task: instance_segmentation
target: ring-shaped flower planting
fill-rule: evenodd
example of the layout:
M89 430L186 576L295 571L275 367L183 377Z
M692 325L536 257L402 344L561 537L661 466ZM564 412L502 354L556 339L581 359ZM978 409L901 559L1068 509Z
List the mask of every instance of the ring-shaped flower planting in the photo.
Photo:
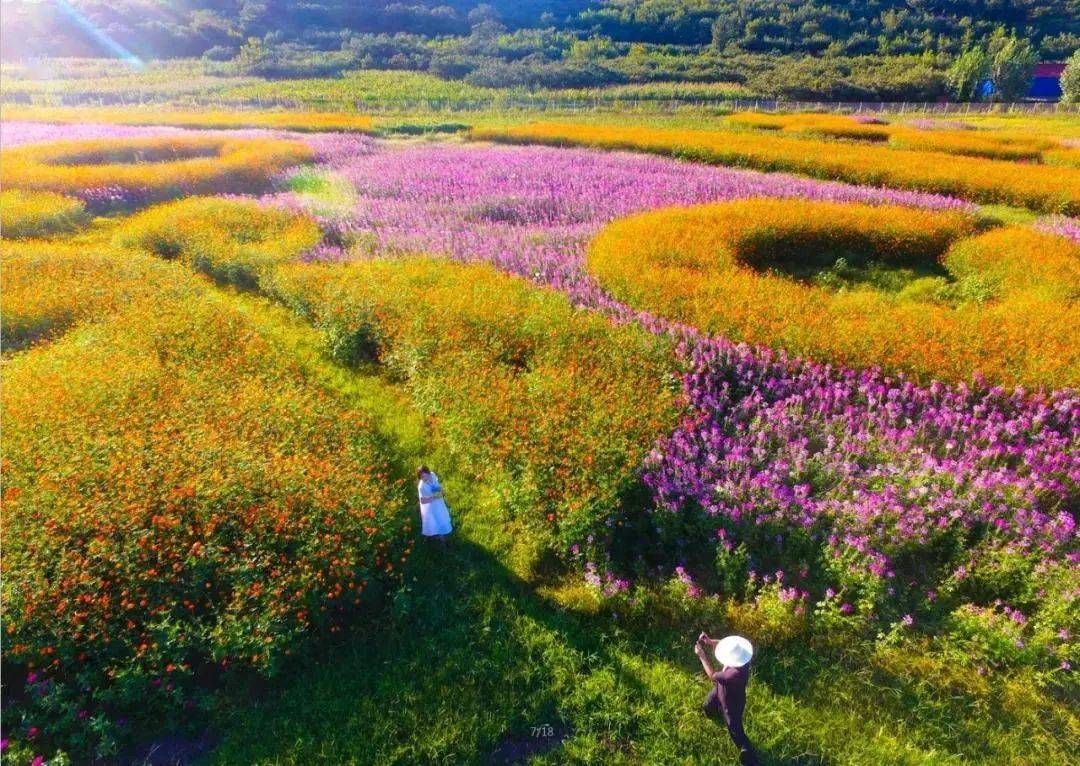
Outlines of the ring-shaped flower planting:
M249 200L225 200L209 197L195 197L152 207L127 219L114 236L114 244L170 260L176 260L219 281L247 288L255 287L262 272L273 265L293 259L318 244L322 237L321 230L311 218L288 211L265 206Z
M146 203L195 194L248 193L267 188L271 178L285 168L311 160L314 150L301 142L277 139L237 139L220 136L155 136L145 138L60 142L19 147L3 152L0 182L5 188L58 192L80 197L94 210L123 209Z
M1080 354L1074 341L1080 332L1080 247L1061 237L1017 226L979 233L971 216L894 207L760 199L648 212L613 223L593 241L588 258L588 270L618 298L637 307L733 339L787 349L798 354L855 367L874 365L910 372L920 379L966 380L976 373L996 382L1072 387L1080 381Z

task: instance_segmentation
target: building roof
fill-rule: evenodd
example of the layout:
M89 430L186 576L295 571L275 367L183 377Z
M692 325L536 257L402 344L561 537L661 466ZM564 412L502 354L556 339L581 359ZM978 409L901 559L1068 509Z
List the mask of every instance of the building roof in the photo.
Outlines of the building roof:
M1036 65L1033 75L1035 77L1039 77L1060 78L1065 68L1065 64L1058 62L1041 62Z

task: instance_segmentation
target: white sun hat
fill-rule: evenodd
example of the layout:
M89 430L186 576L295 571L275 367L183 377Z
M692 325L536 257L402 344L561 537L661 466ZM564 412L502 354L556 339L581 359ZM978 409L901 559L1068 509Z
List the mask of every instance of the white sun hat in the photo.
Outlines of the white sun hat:
M749 640L741 636L733 635L724 638L718 642L714 650L716 659L726 667L736 668L741 667L749 663L753 655L753 647Z

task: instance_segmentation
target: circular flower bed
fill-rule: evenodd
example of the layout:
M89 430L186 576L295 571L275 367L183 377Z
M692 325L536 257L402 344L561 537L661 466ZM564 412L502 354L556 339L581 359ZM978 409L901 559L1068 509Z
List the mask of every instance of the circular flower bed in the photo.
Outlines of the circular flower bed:
M970 216L893 207L760 199L646 213L613 223L592 244L587 267L617 298L670 319L687 322L708 333L774 347L853 367L873 365L910 372L922 379L966 380L977 373L997 382L1060 386L1080 383L1080 357L1072 340L1080 331L1074 299L1080 294L1079 248L1064 238L1016 226L976 235L976 222Z
M4 153L0 184L9 188L65 193L80 197L98 211L128 208L141 204L195 194L248 193L266 188L272 176L286 168L313 159L313 150L301 142L275 139L232 139L220 136L155 136L157 137L62 142L18 147Z
M124 248L130 248L169 260L175 259L220 281L246 288L255 287L262 272L272 265L292 259L317 245L322 237L320 229L311 218L245 200L195 197L152 207L126 220L114 236L114 244Z

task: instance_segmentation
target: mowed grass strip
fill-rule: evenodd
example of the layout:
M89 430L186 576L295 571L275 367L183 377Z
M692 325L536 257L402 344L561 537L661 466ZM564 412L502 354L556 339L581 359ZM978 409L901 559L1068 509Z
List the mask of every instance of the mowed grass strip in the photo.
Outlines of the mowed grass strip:
M1061 166L1028 165L935 152L910 151L867 144L820 140L735 130L696 130L538 122L514 127L477 129L470 134L474 139L526 144L535 143L562 146L586 146L616 150L642 151L709 163L797 173L819 178L945 194L983 203L1005 203L1052 213L1080 214L1080 169Z

